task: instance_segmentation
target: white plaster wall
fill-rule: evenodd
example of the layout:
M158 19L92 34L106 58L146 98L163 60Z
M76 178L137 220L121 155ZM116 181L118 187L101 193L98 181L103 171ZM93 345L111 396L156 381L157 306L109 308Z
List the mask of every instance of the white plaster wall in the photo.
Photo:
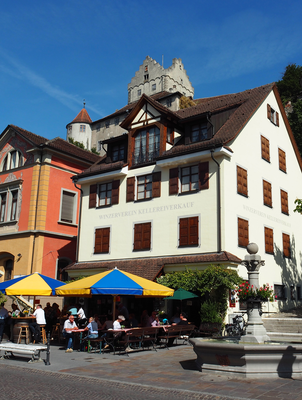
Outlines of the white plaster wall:
M82 186L84 191L82 220L80 244L79 261L106 260L125 258L156 256L168 256L209 252L215 252L217 244L216 236L216 177L213 173L214 164L210 161L210 188L193 194L189 194L169 196L169 168L162 168L161 197L143 201L138 201L126 203L126 177L121 179L119 204L106 208L88 209L89 191L89 185ZM199 216L199 247L178 248L178 235L179 231L178 222L178 217L190 217ZM133 235L134 223L152 222L151 251L133 251ZM96 228L109 227L111 228L110 253L94 255L94 232ZM150 166L129 171L128 177L150 173L158 171L158 167Z
M67 128L67 141L69 137L72 137L73 139L74 140L84 144L85 148L89 150L91 149L91 128L89 124L83 123L72 123L72 130L70 133ZM85 132L80 132L80 125L84 125L87 127L86 128Z
M259 253L265 261L265 266L260 268L260 283L281 284L290 285L291 281L295 286L301 282L301 253L302 249L301 216L293 212L295 198L302 197L301 171L277 103L275 96L271 93L254 115L248 124L230 146L234 152L230 161L225 161L222 166L223 202L223 248L241 258L247 254L245 249L238 247L238 237L237 218L240 217L249 221L249 241L258 243ZM290 260L282 257L276 260L273 255L265 253L265 243L264 230L265 226L273 229L274 235L274 243L283 253L282 233L288 234L295 243L295 252ZM248 198L237 194L237 165L248 170ZM263 179L269 181L272 186L272 208L263 205ZM270 141L270 163L261 158L261 135L265 136ZM280 188L288 192L289 216L281 214L281 205ZM274 109L279 112L279 128L271 123L267 116L267 102ZM278 147L286 152L287 174L279 170ZM246 278L247 274L245 267L239 267L239 274ZM288 272L282 273L285 269Z

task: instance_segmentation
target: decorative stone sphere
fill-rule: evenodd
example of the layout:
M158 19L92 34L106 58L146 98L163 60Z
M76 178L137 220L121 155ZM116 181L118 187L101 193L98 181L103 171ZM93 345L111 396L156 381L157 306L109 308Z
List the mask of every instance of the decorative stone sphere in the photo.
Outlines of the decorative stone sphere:
M247 246L247 250L249 254L255 254L257 253L259 249L257 244L255 243L249 243Z

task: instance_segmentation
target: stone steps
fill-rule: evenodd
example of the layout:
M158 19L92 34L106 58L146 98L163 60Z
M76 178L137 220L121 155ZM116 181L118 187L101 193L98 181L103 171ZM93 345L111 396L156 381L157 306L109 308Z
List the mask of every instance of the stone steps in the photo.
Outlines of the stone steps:
M263 317L262 319L265 327L268 332L285 333L301 333L302 335L302 319L298 318L277 318L271 317L267 318Z

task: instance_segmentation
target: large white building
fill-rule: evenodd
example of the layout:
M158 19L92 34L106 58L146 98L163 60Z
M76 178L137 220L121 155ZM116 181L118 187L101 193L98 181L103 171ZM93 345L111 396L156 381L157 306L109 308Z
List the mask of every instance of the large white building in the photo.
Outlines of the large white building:
M77 262L67 268L71 276L92 274L114 266L153 280L162 273L189 268L203 269L212 264L219 264L229 268L237 268L240 275L245 278L248 272L239 264L246 254L246 245L250 242L256 242L265 265L260 270L260 283L268 283L274 287L279 301L268 307L292 307L302 300L301 288L302 250L301 216L293 212L295 199L302 197L302 162L275 84L270 84L238 93L211 98L199 99L196 106L176 111L171 110L144 93L119 126L125 134L105 140L106 154L100 161L74 178L83 191Z

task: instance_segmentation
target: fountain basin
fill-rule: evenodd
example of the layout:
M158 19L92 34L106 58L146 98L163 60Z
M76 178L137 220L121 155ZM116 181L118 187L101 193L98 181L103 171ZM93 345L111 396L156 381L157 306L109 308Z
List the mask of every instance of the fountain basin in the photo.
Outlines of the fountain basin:
M226 373L232 375L260 378L280 377L287 378L302 378L302 345L298 344L284 343L280 344L276 343L264 344L240 344L220 341L213 339L194 338L189 340L197 356L196 362L197 366L201 372L222 373Z

